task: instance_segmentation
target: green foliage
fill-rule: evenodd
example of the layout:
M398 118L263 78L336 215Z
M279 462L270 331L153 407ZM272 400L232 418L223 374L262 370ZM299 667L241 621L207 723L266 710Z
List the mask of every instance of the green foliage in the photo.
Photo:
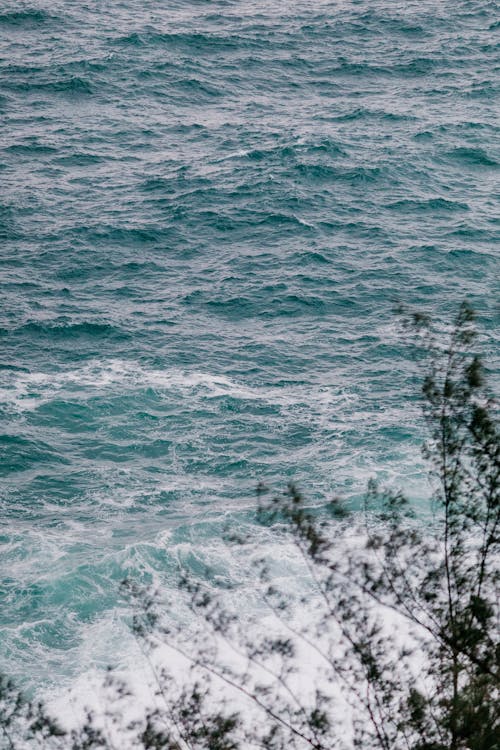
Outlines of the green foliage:
M157 683L153 704L144 718L127 726L125 747L158 750L235 750L246 748L331 750L337 748L376 750L500 750L499 641L499 486L500 456L495 403L486 389L484 368L474 349L476 333L471 309L464 304L447 339L435 332L428 317L416 314L407 324L426 354L427 373L423 379L423 409L430 436L424 448L434 492L428 514L416 513L403 493L383 490L371 481L366 495L364 513L351 514L336 500L322 514L312 511L294 484L278 495L258 486L258 519L280 538L291 537L308 583L308 594L295 597L276 586L271 563L258 562L262 596L256 614L246 624L231 603L235 591L225 590L217 597L202 581L183 576L176 601L168 603L159 594L126 580L122 588L135 607L133 628ZM21 727L24 738L42 737L41 747L60 740L60 731L39 706L35 711L6 680L0 682L0 724L9 750L18 747L13 738ZM73 750L115 746L91 715L83 728L66 739ZM194 633L171 616L182 597L201 627ZM157 649L165 647L183 663L183 668L158 666ZM114 725L125 723L119 713L107 711ZM244 557L251 541L239 539L240 551ZM300 624L296 613L307 610L306 624ZM118 699L127 691L117 686Z

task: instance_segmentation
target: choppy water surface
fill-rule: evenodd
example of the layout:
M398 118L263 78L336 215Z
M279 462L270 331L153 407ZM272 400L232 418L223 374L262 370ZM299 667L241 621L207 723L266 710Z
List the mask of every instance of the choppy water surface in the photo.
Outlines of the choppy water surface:
M126 574L174 570L179 558L196 567L197 560L212 555L227 572L239 563L219 543L222 521L238 526L246 519L257 541L263 532L250 524L254 488L259 479L280 486L292 477L317 501L341 491L355 505L368 476L406 484L417 499L426 492L418 449L422 436L407 349L396 333L395 301L420 306L445 319L466 295L476 306L491 334L495 323L498 221L498 6L485 0L334 2L223 1L141 2L137 0L4 2L0 6L0 97L1 371L1 667L40 684L83 672L94 663L107 663L122 627L115 585Z

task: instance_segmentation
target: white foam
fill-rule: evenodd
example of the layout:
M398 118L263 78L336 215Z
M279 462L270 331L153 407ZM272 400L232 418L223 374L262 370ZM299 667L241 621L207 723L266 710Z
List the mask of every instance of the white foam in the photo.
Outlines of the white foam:
M241 400L258 401L283 407L302 405L316 408L322 413L333 405L341 406L357 398L339 386L302 384L251 386L225 376L202 371L176 368L157 369L141 367L136 363L124 360L110 360L103 362L96 360L77 369L48 372L19 373L3 375L0 387L0 399L17 411L31 411L55 399L63 397L85 399L119 391L132 392L150 388L167 398L170 392L195 394L201 399L212 399L222 397L230 397Z
M239 644L216 635L213 640L202 620L192 616L181 592L170 592L173 596L164 610L168 621L178 618L182 620L181 636L154 637L155 649L146 653L143 646L132 638L117 618L112 616L89 628L87 643L100 644L101 655L80 653L81 662L89 664L89 657L103 664L102 655L109 651L116 653L116 642L121 643L120 660L117 675L131 689L131 694L117 703L112 702L113 690L106 686L101 671L95 668L85 669L73 685L71 691L59 690L48 693L49 705L68 728L78 725L84 719L86 707L95 711L98 726L104 727L117 746L129 747L132 740L124 724L136 719L140 721L148 709L158 706L168 721L168 713L157 693L156 675L166 667L178 685L172 689L174 696L179 686L192 684L191 658L197 656L200 643L214 645L216 667L224 666L240 674L246 673L246 689L256 683L272 684L269 673L246 659L238 647L234 649L230 643ZM260 598L260 585L252 571L251 563L260 557L264 543L273 567L273 582L282 590L300 597L304 593L309 595L308 606L300 605L292 612L289 622L296 632L306 625L310 636L313 632L311 626L322 607L322 598L314 595L312 583L303 560L296 547L274 533L264 530L269 539L245 545L236 556L234 547L222 554L238 587L225 595L225 601L230 611L238 613L238 627L243 628L244 636L255 642L262 636L289 636L290 632L283 623L287 617L273 615ZM290 689L300 696L303 705L313 705L315 692L318 688L332 697L331 717L334 721L336 735L346 749L352 746L352 709L348 698L338 682L330 683L326 677L326 665L316 647L335 657L342 658L341 635L336 633L334 619L330 619L329 641L314 635L314 645L299 640L296 662L299 671L286 676ZM261 721L263 717L255 706L233 688L216 679L212 682L214 706L224 698L232 711L240 711L244 719ZM400 643L411 644L413 636L404 619L378 606L373 613L382 619L384 629ZM334 555L340 559L346 551L364 547L365 535L358 530L350 530L343 538L337 535ZM103 707L117 712L118 726L105 722ZM410 661L409 665L417 679L423 664ZM181 559L187 547L180 545L178 551ZM274 664L271 658L262 660L269 667ZM328 651L328 643L336 645L332 653ZM185 652L185 657L176 650L176 644ZM168 542L169 538L159 538L158 543ZM283 697L291 698L285 689Z

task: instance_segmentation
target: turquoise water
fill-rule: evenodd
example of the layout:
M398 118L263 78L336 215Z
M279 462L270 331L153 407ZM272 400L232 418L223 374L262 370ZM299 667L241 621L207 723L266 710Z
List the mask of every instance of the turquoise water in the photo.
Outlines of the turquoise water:
M210 558L230 577L240 563L220 541L222 525L245 526L258 542L264 532L251 521L255 486L260 479L277 487L294 478L318 504L340 492L355 508L369 476L406 486L417 501L428 493L418 447L424 433L419 417L414 371L393 310L398 300L447 320L465 296L478 308L492 353L498 295L498 185L500 154L498 123L498 7L491 1L400 2L194 1L168 2L50 0L23 4L6 0L0 5L0 152L1 318L0 666L31 685L57 685L122 656L126 609L117 596L117 584L126 574L174 579L179 560L195 569Z

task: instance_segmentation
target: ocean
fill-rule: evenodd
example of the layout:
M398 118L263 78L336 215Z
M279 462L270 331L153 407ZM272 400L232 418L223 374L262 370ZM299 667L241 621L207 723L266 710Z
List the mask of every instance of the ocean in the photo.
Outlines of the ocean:
M419 377L396 310L398 303L430 313L440 325L450 321L462 299L468 299L478 311L486 356L494 358L498 334L499 21L497 3L484 0L401 1L153 0L37 0L25 2L0 1L0 234L1 302L0 668L29 690L49 695L64 691L109 664L125 664L132 650L127 606L118 590L124 576L173 588L180 568L197 574L209 563L224 580L239 580L247 562L223 540L225 527L243 533L279 562L286 582L286 552L255 520L255 487L261 481L278 491L293 480L317 508L338 494L356 511L370 476L392 487L402 486L418 506L430 493L420 449L426 431L419 410Z

